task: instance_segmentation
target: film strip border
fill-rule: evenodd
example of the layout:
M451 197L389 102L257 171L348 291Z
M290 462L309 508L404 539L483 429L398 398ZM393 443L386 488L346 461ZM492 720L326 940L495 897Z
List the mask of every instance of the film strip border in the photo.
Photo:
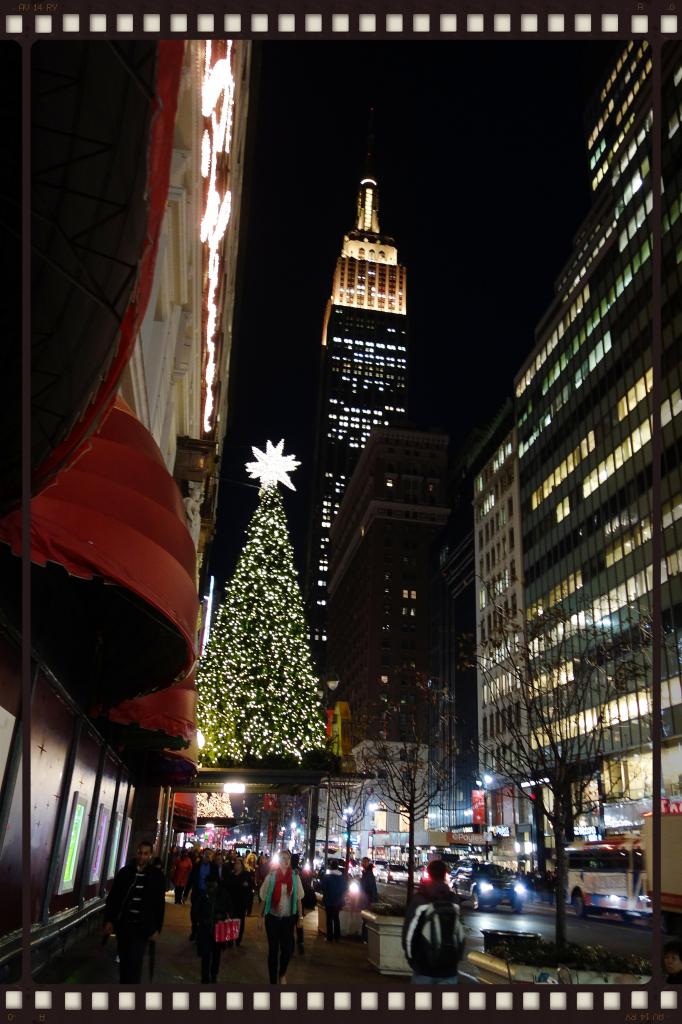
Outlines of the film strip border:
M641 989L589 989L512 991L508 990L481 991L474 989L431 991L419 990L409 991L257 991L189 991L147 990L143 992L124 991L78 990L63 988L59 990L38 990L29 996L17 990L4 993L8 1022L16 1011L33 1011L35 1019L47 1021L49 1011L107 1011L117 1013L128 1010L246 1012L279 1010L340 1011L444 1011L589 1012L593 1013L614 1012L627 1013L626 1019L634 1021L654 1021L663 1019L663 1012L678 1010L678 992L670 990L656 991Z
M6 36L85 35L101 36L129 34L197 36L226 34L233 37L291 36L350 35L361 38L375 35L400 36L477 37L491 35L502 37L519 34L525 37L547 35L551 37L596 35L605 36L660 34L663 38L676 36L682 27L678 13L561 13L557 12L537 13L370 13L240 13L57 13L57 3L17 3L18 13L6 14L0 29Z

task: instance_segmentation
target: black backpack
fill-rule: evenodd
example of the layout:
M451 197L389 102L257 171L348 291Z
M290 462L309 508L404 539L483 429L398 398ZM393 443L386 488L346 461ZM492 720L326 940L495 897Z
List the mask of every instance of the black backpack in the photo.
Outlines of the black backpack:
M453 898L446 897L418 906L407 928L406 941L406 951L408 960L418 973L435 977L445 975L449 971L455 971L463 953L465 938L458 907Z

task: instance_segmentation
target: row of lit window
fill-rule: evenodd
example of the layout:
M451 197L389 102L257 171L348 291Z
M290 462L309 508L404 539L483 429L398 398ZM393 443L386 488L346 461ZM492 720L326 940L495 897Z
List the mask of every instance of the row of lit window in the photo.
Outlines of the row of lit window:
M648 156L645 156L638 170L636 170L626 186L622 196L616 204L615 211L616 220L618 220L630 202L633 197L640 189L650 170L650 161Z
M585 276L600 251L610 236L613 230L613 225L609 224L606 228L600 235L596 245L589 256L581 266L574 279L570 288L563 297L562 302L568 301L570 293L579 283L581 279Z
M595 191L610 169L613 157L629 132L635 119L636 113L637 112L633 111L624 125L618 137L612 147L607 157L599 167L597 172L593 178L591 184L593 191ZM605 146L607 140L603 140Z
M483 518L491 511L495 504L495 495L494 491L490 491L486 496L482 504L479 509L479 519Z
M554 349L570 325L581 311L588 300L590 295L589 282L584 287L554 330L552 334L536 357L533 366L528 369L516 388L516 396L520 397L533 380L536 374Z
M652 125L652 115L649 111L642 127L635 138L630 141L627 151L616 165L612 178L611 184L614 189L620 177L632 159L638 147L644 140ZM597 173L592 181L593 192L609 171L611 167L613 158L628 135L636 117L637 112L633 111L624 124L606 159L600 166Z
M551 494L554 489L560 485L595 448L595 438L594 431L590 430L587 435L555 468L537 489L533 493L531 499L531 506L534 511Z
M648 417L625 438L585 479L582 486L583 496L587 497L595 491L637 452L651 440L652 432L652 419ZM665 426L682 411L682 396L678 387L669 398L664 401L661 408L661 426Z
M607 294L596 308L571 345L553 367L543 382L543 395L558 378L572 357L592 333L632 281L638 271L651 256L650 238L646 238L631 262L627 264ZM532 435L519 445L519 457L522 458L538 437L546 423L540 421ZM609 349L604 347L601 358ZM564 404L562 399L558 407ZM592 368L598 364L596 360Z
M640 402L644 400L653 387L653 369L649 368L635 383L617 403L617 412L618 420L624 419L627 415L633 411Z
M570 497L566 496L563 500L559 502L556 508L556 521L559 523L570 514Z
M566 685L575 680L573 661L564 661L553 665L549 671L545 671L533 674L532 681L536 689L543 692L550 692L558 686Z
M592 131L588 140L588 149L591 150L596 140L601 133L611 114L615 107L615 101L612 97L602 115ZM638 62L644 54L647 44L643 43L638 50L623 80L623 85L627 84L636 69ZM622 105L615 119L615 123L618 124L622 118L623 114L632 101L633 95L632 90ZM652 61L648 60L646 67L645 74L650 70ZM638 83L642 80L640 76Z
M550 742L565 741L590 732L602 727L602 723L608 726L617 725L651 714L650 696L644 691L613 699L600 707L587 709L563 719L553 722L551 735L545 732L533 731L531 737L531 746L534 748L547 746Z
M476 482L476 487L478 492L482 492L484 487L484 479L497 472L508 458L512 455L513 449L512 441L507 441L496 451L492 464L492 470L488 466L486 472L478 476Z
M626 226L621 232L619 238L619 252L626 248L627 242L633 238L637 231L646 220L647 214L651 214L653 201L652 193L649 191L646 196L644 201L637 209Z
M607 568L615 564L652 538L651 520L646 516L637 526L624 532L614 541L605 547L605 563Z
M571 595L583 586L582 572L578 569L552 588L546 598L542 598L530 605L527 611L527 620L531 621L544 614L546 608L548 611L558 603Z
M606 98L606 96L615 82L623 66L634 46L634 41L630 40L625 49L619 58L609 78L605 84L600 94L600 100L603 102ZM591 148L591 143L588 143L588 147Z
M392 351L406 352L406 347L402 345L396 345L388 343L373 342L368 340L343 338L339 336L334 336L332 340L347 347L357 346L361 347L374 348ZM394 329L389 328L388 332L396 333Z

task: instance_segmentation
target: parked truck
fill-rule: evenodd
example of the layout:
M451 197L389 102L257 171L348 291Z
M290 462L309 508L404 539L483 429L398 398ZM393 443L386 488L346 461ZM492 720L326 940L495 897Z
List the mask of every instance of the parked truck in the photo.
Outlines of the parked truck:
M669 935L682 938L682 861L679 856L682 845L682 813L672 812L663 809L661 815L661 867L660 878L662 922L664 931ZM647 860L649 888L651 884L650 851L653 847L652 837L653 821L651 814L646 814L643 819L642 840ZM653 898L653 894L649 891L649 896Z

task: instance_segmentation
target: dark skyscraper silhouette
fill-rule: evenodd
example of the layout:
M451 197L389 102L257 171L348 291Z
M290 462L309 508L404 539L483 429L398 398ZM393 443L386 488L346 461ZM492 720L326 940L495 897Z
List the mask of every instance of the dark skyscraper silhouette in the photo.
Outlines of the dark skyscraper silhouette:
M406 270L399 263L394 239L381 232L379 221L379 200L370 129L367 162L358 192L355 225L343 240L324 317L316 428L313 493L308 539L305 591L306 607L318 672L333 671L334 666L326 666L326 610L329 561L329 531L349 480L372 427L389 425L405 419L407 406L408 341L406 309Z

